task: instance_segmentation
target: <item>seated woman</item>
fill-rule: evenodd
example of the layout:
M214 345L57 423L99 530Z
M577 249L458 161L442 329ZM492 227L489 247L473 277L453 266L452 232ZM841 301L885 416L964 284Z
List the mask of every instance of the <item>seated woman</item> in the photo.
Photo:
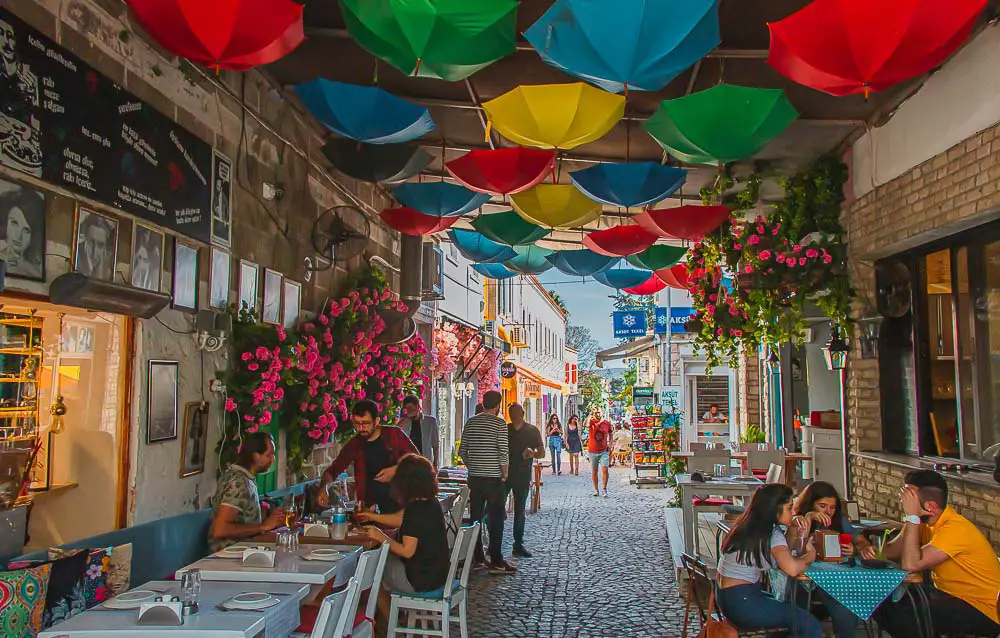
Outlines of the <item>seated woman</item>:
M716 600L720 611L734 625L741 630L791 629L794 621L796 632L793 638L822 638L822 629L818 620L806 611L775 599L762 588L762 574L775 566L793 579L805 571L817 554L810 540L805 555L798 558L792 556L782 526L788 527L792 522L792 488L781 484L769 484L759 489L753 496L749 506L722 543L722 556L718 565L718 591Z
M228 467L218 482L215 495L212 500L213 519L209 529L209 550L216 552L240 540L252 537L284 525L284 508L273 508L266 519L262 519L262 512L255 479L257 474L268 471L274 460L274 442L270 435L264 432L246 434L238 450L236 462Z
M437 498L437 483L436 472L428 459L415 454L408 454L400 460L391 483L391 489L403 510L392 514L357 513L360 520L399 530L399 541L389 538L379 527L369 526L366 533L373 541L389 543L390 552L383 576L383 585L390 590L405 593L433 591L444 587L449 569L449 551L445 519Z

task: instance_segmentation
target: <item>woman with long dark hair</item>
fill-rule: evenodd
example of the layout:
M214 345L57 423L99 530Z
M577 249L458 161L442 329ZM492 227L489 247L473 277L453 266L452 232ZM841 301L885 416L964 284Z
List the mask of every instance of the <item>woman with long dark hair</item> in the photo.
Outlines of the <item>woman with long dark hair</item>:
M546 429L547 441L552 457L552 474L561 474L561 455L563 444L563 432L561 422L557 414L552 413L547 422Z
M786 485L770 484L762 487L754 494L748 507L722 543L722 553L717 570L718 585L717 600L719 609L730 622L741 630L791 629L794 623L796 630L794 638L822 638L821 623L807 611L777 600L763 589L762 574L775 566L792 578L800 576L815 558L815 548L809 543L804 556L796 557L790 552L783 528L792 524L792 489Z
M582 444L579 419L574 413L568 420L566 431L566 442L569 455L570 474L579 475L579 458L582 451Z

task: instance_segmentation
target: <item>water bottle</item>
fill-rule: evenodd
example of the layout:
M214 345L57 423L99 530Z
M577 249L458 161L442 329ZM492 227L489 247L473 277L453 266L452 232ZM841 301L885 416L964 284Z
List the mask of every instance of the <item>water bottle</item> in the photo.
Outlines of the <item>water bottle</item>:
M347 519L347 511L342 501L339 499L333 509L333 513L331 529L331 535L334 540L344 540L347 535L348 526Z

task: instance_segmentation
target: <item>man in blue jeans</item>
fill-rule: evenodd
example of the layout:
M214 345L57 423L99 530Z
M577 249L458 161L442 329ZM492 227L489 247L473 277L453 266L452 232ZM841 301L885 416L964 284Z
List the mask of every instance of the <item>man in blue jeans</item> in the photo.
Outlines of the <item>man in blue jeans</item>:
M540 432L536 427L524 421L524 409L519 403L513 403L508 409L508 414L511 421L508 425L509 451L510 462L506 490L514 494L514 514L513 531L514 543L512 552L514 556L531 557L531 553L524 547L524 531L526 515L526 505L530 489L533 461L537 458L545 458L545 449Z

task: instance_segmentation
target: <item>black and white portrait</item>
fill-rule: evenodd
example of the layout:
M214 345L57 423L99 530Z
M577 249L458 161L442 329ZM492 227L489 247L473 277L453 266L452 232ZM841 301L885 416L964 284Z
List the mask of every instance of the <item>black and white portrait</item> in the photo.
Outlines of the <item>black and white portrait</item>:
M134 228L133 242L131 286L153 291L159 291L161 286L164 234L148 227L136 224Z
M175 240L174 247L173 284L172 289L173 307L180 309L193 311L197 310L198 266L198 248Z
M0 20L0 94L4 95L5 108L0 113L0 163L40 178L42 173L41 124L33 114L40 104L40 88L38 78L29 65L23 62L18 52L18 38L11 23ZM29 46L26 42L20 46Z
M151 443L173 439L177 437L177 409L178 365L177 361L166 361L150 360L148 374L147 435L147 443Z
M94 327L68 322L63 327L61 350L62 355L75 357L92 355L94 347Z
M202 473L205 468L208 428L208 410L203 408L203 402L192 402L185 405L183 431L180 476L184 477Z
M117 244L118 221L86 209L78 208L74 270L94 279L112 281L114 273Z
M301 304L301 284L285 278L283 286L283 316L282 325L287 328L293 328L298 324Z
M281 308L282 286L283 276L279 272L269 269L265 269L263 299L263 306L261 314L261 321L265 323L278 324L281 320Z
M241 311L252 312L257 311L257 299L259 272L259 265L242 259L240 262L239 281L239 306Z
M225 310L229 302L230 278L230 256L228 252L218 248L212 247L211 252L210 291L210 307L214 309Z
M0 179L0 259L6 260L6 273L9 277L44 281L45 269L45 198L44 194L29 187Z
M231 180L232 166L230 160L216 151L213 155L213 177L211 211L211 227L212 243L224 247L229 247L231 243L232 226L231 213Z

